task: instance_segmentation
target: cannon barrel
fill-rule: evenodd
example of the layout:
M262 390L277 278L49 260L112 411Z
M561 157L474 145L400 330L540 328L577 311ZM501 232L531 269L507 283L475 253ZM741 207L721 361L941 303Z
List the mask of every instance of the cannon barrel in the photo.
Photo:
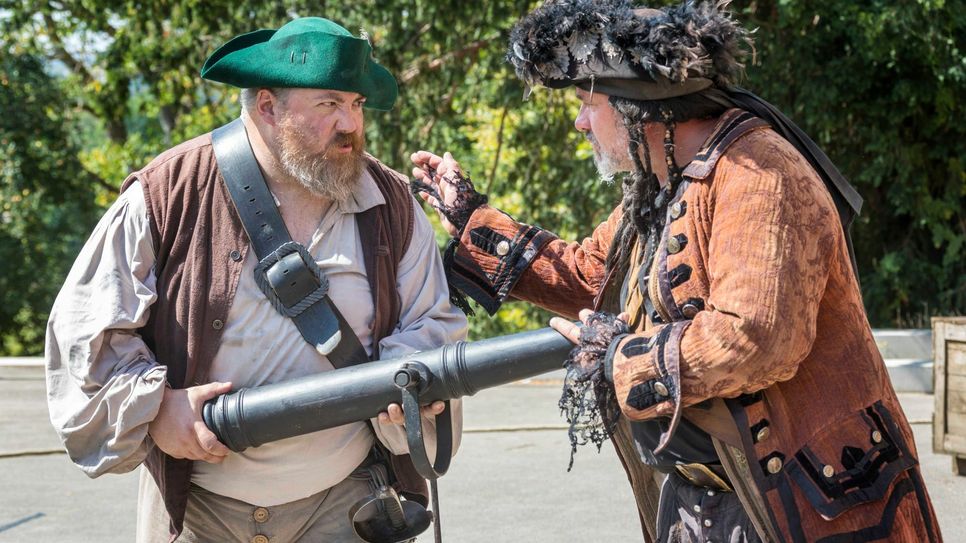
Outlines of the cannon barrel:
M551 328L537 330L472 342L462 342L396 359L371 362L268 385L238 390L210 400L203 406L203 420L220 441L234 451L374 417L391 403L400 403L401 388L417 386L420 405L472 395L481 390L541 374L561 367L573 344Z

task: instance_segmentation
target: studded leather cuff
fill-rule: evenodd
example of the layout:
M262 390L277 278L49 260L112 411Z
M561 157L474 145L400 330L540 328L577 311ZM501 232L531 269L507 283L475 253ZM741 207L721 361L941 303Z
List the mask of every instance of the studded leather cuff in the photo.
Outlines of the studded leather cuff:
M664 325L645 335L632 335L622 340L613 358L613 378L618 400L625 414L632 420L645 420L660 417L671 417L670 424L662 434L655 453L662 451L677 429L682 409L680 383L680 344L684 333L692 321L682 321Z
M492 316L510 294L513 288L544 246L555 238L552 234L540 228L515 222L510 216L497 209L484 205L474 211L459 240L443 260L451 288L455 288L478 303Z

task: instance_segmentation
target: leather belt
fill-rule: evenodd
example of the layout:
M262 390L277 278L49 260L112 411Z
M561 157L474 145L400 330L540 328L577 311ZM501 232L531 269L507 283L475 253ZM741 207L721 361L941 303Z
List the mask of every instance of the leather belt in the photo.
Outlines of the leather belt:
M712 489L725 492L732 492L733 490L728 482L728 477L721 466L695 463L693 464L676 464L675 469L676 473L693 485L699 487Z

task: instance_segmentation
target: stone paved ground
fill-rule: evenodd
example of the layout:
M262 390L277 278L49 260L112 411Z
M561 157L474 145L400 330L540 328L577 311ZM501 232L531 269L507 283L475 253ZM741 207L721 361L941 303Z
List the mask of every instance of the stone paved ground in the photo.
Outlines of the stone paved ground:
M440 486L443 540L452 543L641 541L630 491L613 451L607 445L599 455L592 447L579 450L573 470L568 474L569 445L556 408L559 384L535 381L483 391L465 402L465 433L461 450ZM132 474L90 480L69 463L47 421L42 373L36 368L0 366L0 543L133 542L137 476ZM936 506L946 542L966 541L966 528L959 522L966 499L966 478L952 475L950 456L932 454L931 433L932 395L902 394L903 405L914 425L925 478Z

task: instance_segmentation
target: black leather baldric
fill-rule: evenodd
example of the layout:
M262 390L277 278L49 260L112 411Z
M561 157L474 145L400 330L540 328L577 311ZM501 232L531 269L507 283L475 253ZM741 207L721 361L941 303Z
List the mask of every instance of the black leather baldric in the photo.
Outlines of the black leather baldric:
M243 226L259 261L256 271L256 281L279 312L292 319L305 340L312 345L337 368L365 362L368 357L358 338L327 295L328 281L304 247L292 240L269 190L253 153L244 124L240 118L212 131L212 145L219 169Z

